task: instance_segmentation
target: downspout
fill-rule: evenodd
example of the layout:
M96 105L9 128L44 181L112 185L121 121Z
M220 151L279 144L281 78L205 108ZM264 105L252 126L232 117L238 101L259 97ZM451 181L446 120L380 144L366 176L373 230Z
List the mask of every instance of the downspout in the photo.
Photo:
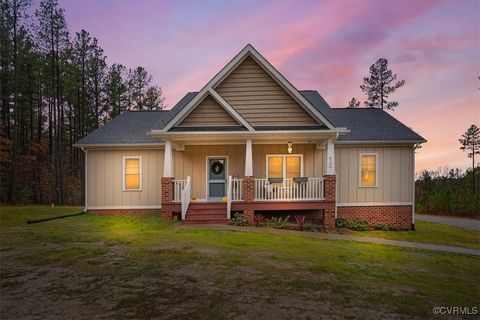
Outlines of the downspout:
M335 225L338 218L337 210L338 196L338 186L337 173L337 169L336 171L337 166L335 164ZM336 132L335 142L337 140L339 136L339 132ZM335 144L334 146L334 155L335 153ZM335 156L335 160L336 162L336 158Z
M412 198L412 230L415 231L415 176L416 178L415 171L415 157L416 149L415 144L412 148L413 153L412 158L413 177Z
M81 149L84 153L85 157L84 161L84 170L85 178L84 176L85 181L84 192L85 193L84 198L84 208L83 212L87 212L88 208L88 163L87 159L88 155L88 151L85 147L81 147Z

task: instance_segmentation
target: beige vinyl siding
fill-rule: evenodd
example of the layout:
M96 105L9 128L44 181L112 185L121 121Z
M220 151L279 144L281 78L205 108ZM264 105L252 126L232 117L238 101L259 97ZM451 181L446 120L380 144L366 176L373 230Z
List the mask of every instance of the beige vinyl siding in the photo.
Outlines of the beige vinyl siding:
M245 145L190 145L185 147L185 151L174 151L174 171L176 179L186 179L187 175L191 177L192 188L191 192L192 196L194 195L199 199L206 199L207 178L206 174L207 166L207 156L227 156L227 175L243 177L245 169Z
M408 146L363 146L359 147L355 146L335 146L335 152L337 179L338 203L342 204L349 203L386 203L413 202L413 148ZM373 153L378 154L377 159L377 175L378 187L360 187L359 181L360 177L359 169L361 153Z
M318 122L314 119L269 75L250 57L248 57L217 86L216 91L236 109L238 113L254 126L283 125L318 125Z
M108 150L89 150L87 159L88 163L88 184L87 188L88 208L94 208L133 207L160 206L161 189L161 179L163 171L164 150L130 150L126 151ZM142 191L123 191L123 156L140 156L142 159Z
M177 126L239 126L239 123L215 100L211 96L207 96L180 124Z

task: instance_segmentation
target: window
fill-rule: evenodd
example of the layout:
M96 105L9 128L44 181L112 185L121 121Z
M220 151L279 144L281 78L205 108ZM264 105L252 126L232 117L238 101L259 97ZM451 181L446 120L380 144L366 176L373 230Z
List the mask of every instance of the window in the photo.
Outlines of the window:
M267 155L267 178L285 178L302 177L303 173L302 155Z
M377 154L360 154L360 187L377 187Z
M141 184L141 157L123 157L123 190L128 191L141 190L142 185Z

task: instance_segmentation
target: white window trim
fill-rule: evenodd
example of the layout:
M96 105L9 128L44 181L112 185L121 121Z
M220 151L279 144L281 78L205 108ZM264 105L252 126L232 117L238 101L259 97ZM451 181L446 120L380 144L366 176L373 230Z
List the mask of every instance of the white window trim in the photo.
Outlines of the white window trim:
M300 176L303 177L304 175L304 171L303 154L267 154L266 157L266 169L265 176L267 180L269 178L268 175L269 170L268 161L269 157L282 157L284 158L282 171L283 179L286 179L286 157L291 156L299 156L300 158Z
M377 153L360 153L359 156L359 167L358 171L359 173L358 177L359 181L359 187L362 188L377 188L378 186L379 175L378 164L379 154ZM362 174L362 157L364 156L375 156L375 185L373 186L366 186L362 185L362 178L361 180Z
M122 172L122 176L123 184L122 184L124 193L125 192L131 192L142 191L142 157L140 156L124 156L123 159ZM140 180L139 189L127 189L125 185L125 180L126 170L125 172L126 167L125 166L126 160L130 160L131 159L138 159L139 161L139 168Z

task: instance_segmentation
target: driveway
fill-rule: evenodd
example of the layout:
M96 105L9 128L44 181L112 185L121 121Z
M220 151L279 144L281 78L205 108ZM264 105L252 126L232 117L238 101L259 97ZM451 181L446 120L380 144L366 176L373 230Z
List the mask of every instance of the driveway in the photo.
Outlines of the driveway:
M480 220L477 220L465 218L450 217L442 216L431 215L419 214L415 214L415 219L448 225L465 229L469 230L480 231Z

